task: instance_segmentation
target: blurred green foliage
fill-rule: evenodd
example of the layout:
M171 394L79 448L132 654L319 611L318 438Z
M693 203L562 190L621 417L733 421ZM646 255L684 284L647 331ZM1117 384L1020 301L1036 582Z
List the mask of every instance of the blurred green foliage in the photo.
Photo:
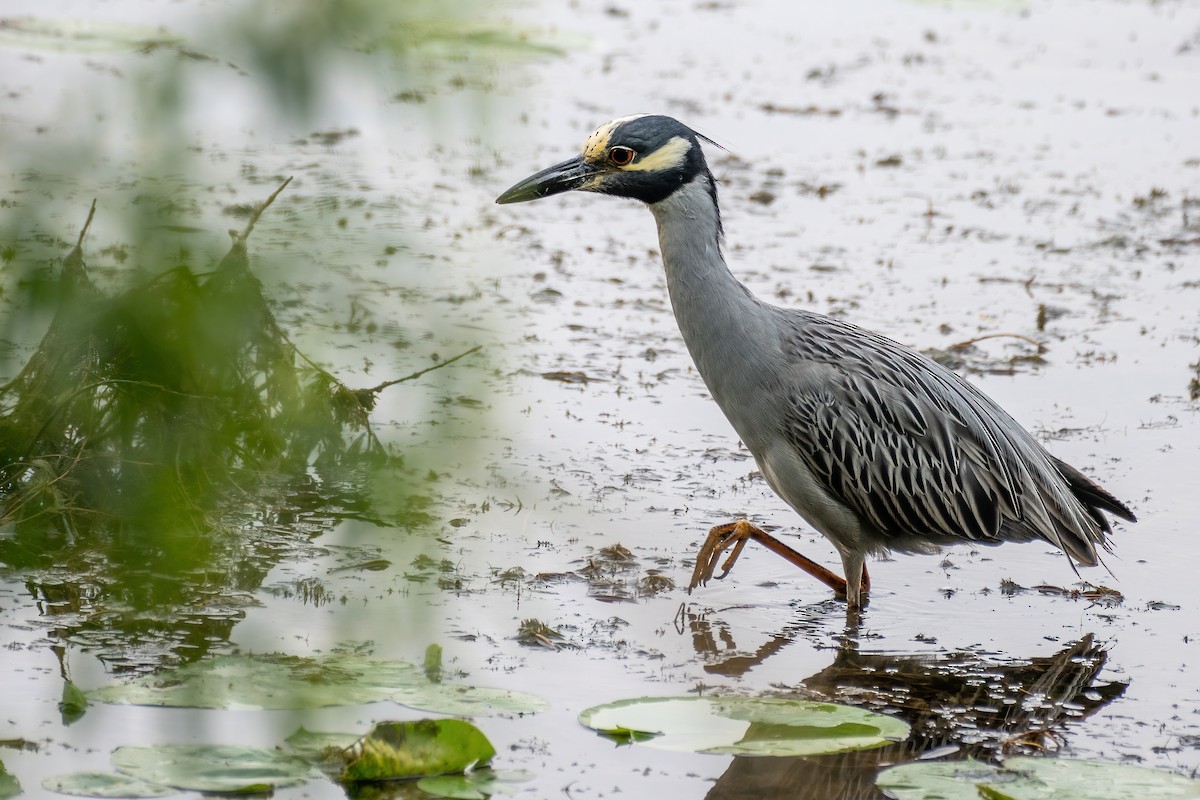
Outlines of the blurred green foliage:
M382 385L354 390L295 348L271 311L280 307L251 270L247 240L265 195L283 179L258 174L253 148L286 146L310 134L317 118L351 91L369 87L378 97L406 96L414 114L436 124L422 97L442 87L484 82L496 58L541 56L557 50L482 20L477 3L376 0L231 1L181 15L195 24L181 32L110 23L8 17L0 27L0 48L78 57L96 77L96 88L37 85L35 68L58 75L37 56L21 56L34 104L62 91L63 103L96 107L63 109L95 125L42 127L15 114L0 121L0 142L9 168L0 180L0 374L14 377L0 389L0 567L21 571L45 614L61 616L60 638L85 637L119 668L140 669L177 659L192 660L225 641L246 600L274 565L340 519L353 518L402 528L427 521L432 468L411 464L378 440L367 418ZM227 142L243 161L240 183L207 177L227 154L195 144L196 121L228 111L211 91L231 79L263 127L255 143ZM215 268L213 193L236 194L236 205L217 200L221 213L251 220ZM87 254L99 267L84 265L87 229L67 237L97 196L107 245ZM286 241L254 245L258 264L301 268ZM382 247L375 241L342 259L371 264ZM278 213L303 230L304 197ZM121 53L119 66L90 61L94 53Z

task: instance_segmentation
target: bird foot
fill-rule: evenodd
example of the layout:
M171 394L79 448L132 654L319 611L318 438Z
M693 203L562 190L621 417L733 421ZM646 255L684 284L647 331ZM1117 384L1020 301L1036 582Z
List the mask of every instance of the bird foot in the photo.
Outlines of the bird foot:
M692 577L688 589L689 593L712 578L723 553L732 547L732 551L721 566L721 573L715 577L722 579L729 573L748 540L753 539L827 585L840 596L846 596L847 584L841 577L802 555L790 547L745 519L713 527L697 555Z

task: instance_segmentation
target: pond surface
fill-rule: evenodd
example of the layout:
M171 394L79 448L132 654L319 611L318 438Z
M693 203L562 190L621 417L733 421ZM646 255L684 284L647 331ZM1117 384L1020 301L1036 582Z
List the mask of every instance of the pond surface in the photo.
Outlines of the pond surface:
M373 385L484 343L484 354L388 391L376 412L380 435L441 475L431 527L411 532L329 517L272 534L259 519L247 540L273 550L241 594L189 608L207 652L323 653L344 642L370 642L375 655L418 662L430 642L443 646L446 669L466 681L541 695L550 711L478 721L498 750L497 766L534 772L521 797L873 797L874 770L936 745L1030 747L1193 774L1200 768L1195 519L1200 518L1200 405L1195 397L1200 345L1200 7L1184 2L796 4L748 0L728 3L525 3L508 7L501 20L568 49L559 57L504 59L461 80L390 84L386 98L354 84L321 113L326 139L264 123L235 71L211 66L179 126L206 167L200 185L178 188L193 199L194 250L220 253L226 203L259 201L277 174L298 177L257 231L259 248L289 246L305 273L260 272L295 340L353 385ZM636 204L579 194L502 208L491 201L514 181L571 155L600 122L641 110L673 114L721 143L707 153L720 183L730 267L760 297L832 314L929 350L999 333L961 354L975 382L1063 457L1127 502L1141 521L1117 527L1109 568L1084 570L1081 579L1120 591L1123 601L1032 587L1080 588L1067 560L1041 543L872 562L872 603L855 630L826 589L751 545L729 577L688 595L691 559L710 526L746 515L829 566L836 554L769 491L692 368L670 312L651 217ZM4 765L33 796L46 776L107 766L116 745L206 741L274 746L302 721L295 713L94 706L68 729L60 720L60 653L75 683L86 689L186 656L188 641L107 638L90 595L65 604L45 595L46 578L0 567L0 629L3 633L0 740L25 739L37 748L0 750ZM575 721L583 709L629 697L797 693L904 713L927 724L925 744L831 759L745 759L612 745ZM48 194L48 229L73 239L91 197L102 199L89 250L92 268L120 268L101 251L121 240L103 211L138 194L121 173L143 148L122 108L96 113L142 56L27 53L0 50L0 140L24 149L82 126L111 142L111 157ZM166 26L184 35L224 4L95 7L104 19ZM366 730L374 720L420 717L401 705L381 703L304 714L309 730ZM554 649L518 635L526 619L561 633ZM1045 715L988 719L1035 696L1046 700ZM310 783L277 797L341 797L334 784ZM43 5L16 0L4 13L44 13ZM2 192L21 196L23 176L6 174Z

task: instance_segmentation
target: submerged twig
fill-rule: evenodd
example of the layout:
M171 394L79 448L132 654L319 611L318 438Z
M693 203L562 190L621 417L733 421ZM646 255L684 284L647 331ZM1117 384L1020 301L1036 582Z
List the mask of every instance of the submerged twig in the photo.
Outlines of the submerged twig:
M483 345L476 345L466 351L432 366L418 371L397 379L387 381L365 391L373 394L377 394L383 390L393 385L415 379L435 370L445 367L472 354L481 350Z
M948 349L964 349L985 340L996 338L1014 338L1025 342L1036 348L1038 354L1045 352L1045 346L1036 340L1024 335L1013 333L994 333L979 336L964 341L949 345Z

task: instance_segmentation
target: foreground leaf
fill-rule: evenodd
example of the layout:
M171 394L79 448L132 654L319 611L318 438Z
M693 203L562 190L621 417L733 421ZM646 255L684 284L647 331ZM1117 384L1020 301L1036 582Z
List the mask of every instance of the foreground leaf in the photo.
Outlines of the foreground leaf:
M886 796L895 800L980 800L980 793L978 787L982 784L993 784L1004 781L1000 767L971 759L963 761L947 762L937 761L915 762L883 770L877 778L876 785Z
M516 790L515 784L532 780L534 776L531 772L520 770L498 770L484 769L461 775L448 775L422 778L417 783L417 788L435 797L457 800L482 800L493 795L503 795Z
M341 752L352 746L360 740L361 736L353 733L313 732L301 727L285 739L285 745L292 753L311 762L324 761L331 751Z
M157 746L127 746L118 748L112 755L112 764L120 771L146 782L192 791L232 793L268 792L275 788L298 784L322 776L306 760L274 750L248 747L216 745L161 745Z
M220 656L185 665L177 670L148 676L123 684L100 688L87 693L87 699L104 703L201 708L288 709L351 705L392 699L415 708L452 715L473 716L503 713L530 713L543 710L549 705L541 698L509 690L430 682L419 668L411 664L345 653L310 658L277 654L248 656Z
M392 694L392 699L401 704L427 711L451 715L472 716L487 716L502 713L533 713L545 710L550 705L543 698L511 690L436 683L406 687Z
M173 672L152 675L124 684L101 688L88 693L91 700L105 703L200 708L288 709L349 705L385 700L400 687L424 683L425 679L415 667L407 663L381 660L354 654L339 654L318 658L309 658L276 654L257 656L221 656L187 665Z
M1200 798L1200 781L1158 770L1121 764L1069 759L1020 757L1006 760L1001 768L977 762L917 762L887 769L880 774L876 784L887 796L896 800L977 800L982 797L988 800L1053 800L1058 797L1076 800L1131 800L1179 798Z
M21 794L21 788L17 779L7 772L2 762L0 762L0 800L6 800Z
M481 731L471 724L460 720L446 719L409 722L386 722L377 724L370 733L349 749L350 759L340 779L346 782L389 780L440 775L459 772L487 763L497 752Z
M671 750L744 755L795 756L824 754L874 748L906 739L910 728L902 721L854 707L800 700L768 698L719 697L715 698L645 698L622 701L585 710L579 718L582 724L608 736L624 735L634 741L642 737L648 746Z
M86 695L71 680L64 681L62 695L58 707L64 725L69 725L83 717L88 707L88 701Z
M179 795L179 790L171 787L150 783L125 775L103 772L81 772L46 779L42 784L45 789L66 795L101 798L146 798Z

